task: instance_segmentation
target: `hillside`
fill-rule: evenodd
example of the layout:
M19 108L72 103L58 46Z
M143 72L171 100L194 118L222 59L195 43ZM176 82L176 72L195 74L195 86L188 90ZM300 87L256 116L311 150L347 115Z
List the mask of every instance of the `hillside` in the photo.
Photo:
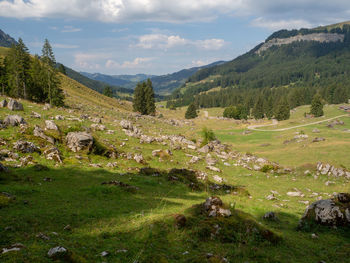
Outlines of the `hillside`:
M3 47L11 47L12 44L17 44L17 41L7 34L5 33L0 29L0 46Z
M171 94L171 92L185 84L186 80L200 69L212 67L224 63L223 61L219 61L211 64L200 67L195 67L188 69L184 69L180 71L173 73L165 75L157 76L141 74L133 75L106 75L98 73L93 74L89 73L81 72L81 74L91 79L95 80L102 81L111 85L116 85L121 86L126 88L130 88L134 89L137 83L146 79L149 78L151 79L155 92L160 95L167 95Z
M116 97L125 99L132 96L134 90L126 88L117 86L113 84L111 84L97 80L95 80L85 76L82 74L68 67L65 67L67 76L75 80L89 88L97 91L100 93L102 93L104 89L107 85L110 86L113 92Z
M339 99L331 97L335 95L331 89L342 87L342 97L345 92L348 98L350 94L349 88L350 80L349 76L350 60L350 25L344 23L336 25L312 29L290 30L281 30L272 34L267 40L245 54L229 62L206 69L202 69L189 78L185 88L176 91L173 95L179 105L184 105L192 100L198 93L220 87L221 91L213 92L197 98L201 102L201 106L225 106L244 102L239 97L247 97L249 93L258 97L261 92L277 92L278 98L283 93L287 93L290 98L293 92L302 87L309 87L311 93L320 92L329 103L337 103ZM295 87L296 89L283 90L283 87ZM311 101L306 101L307 105Z

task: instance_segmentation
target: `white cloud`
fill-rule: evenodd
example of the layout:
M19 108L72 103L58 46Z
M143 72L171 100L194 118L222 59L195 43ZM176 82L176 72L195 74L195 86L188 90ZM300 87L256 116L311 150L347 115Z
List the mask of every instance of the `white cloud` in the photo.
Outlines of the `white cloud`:
M312 24L307 21L302 19L279 20L273 21L275 20L268 20L261 17L260 17L256 19L254 19L251 23L252 27L253 26L271 29L271 30L286 29L291 29L308 28L312 27Z
M82 30L81 28L76 28L72 26L64 26L62 30L61 31L61 32L66 33L78 32Z
M100 53L94 53L96 54L90 53L76 53L74 56L74 63L76 67L83 69L91 70L96 69L100 69L101 67L100 63L95 62L101 59L104 59L108 57L108 54Z
M64 44L54 43L51 45L55 48L66 49L74 49L79 48L79 45L74 45Z
M122 63L121 64L113 60L109 59L106 62L105 67L108 69L141 69L146 68L150 66L148 62L152 61L155 58L145 58L140 57L136 58L132 61L125 61Z
M331 18L336 17L339 21L347 19L350 12L350 1L346 0L296 0L292 1L270 0L178 0L174 1L154 0L45 0L4 0L0 2L0 16L22 18L42 18L46 17L55 18L71 18L102 21L103 22L117 22L150 21L183 23L190 21L210 21L223 14L227 14L237 16L247 16L260 17L270 22L265 23L266 27L270 28L274 28L279 24L283 26L289 21L294 22L294 26L303 27L308 24L315 25L324 23L327 24ZM306 20L306 24L300 23L296 23L300 20L302 22Z
M183 38L177 35L152 34L143 35L138 38L138 42L130 47L137 47L145 49L159 49L166 50L172 48L187 46L195 47L200 49L209 50L218 50L222 48L226 43L223 39L217 39L195 40L191 40Z

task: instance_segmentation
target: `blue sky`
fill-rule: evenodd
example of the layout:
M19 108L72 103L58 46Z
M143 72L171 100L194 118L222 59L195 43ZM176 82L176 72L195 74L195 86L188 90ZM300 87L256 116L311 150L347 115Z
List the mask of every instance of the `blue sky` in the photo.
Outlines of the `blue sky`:
M268 0L179 0L175 1L157 0L9 0L0 0L0 29L17 39L21 37L32 53L40 54L43 41L46 37L51 43L58 61L78 71L97 72L108 74L130 74L143 73L156 75L170 73L186 68L203 65L220 60L230 60L252 48L278 29L310 27L350 20L350 1L338 0L329 1L319 0Z

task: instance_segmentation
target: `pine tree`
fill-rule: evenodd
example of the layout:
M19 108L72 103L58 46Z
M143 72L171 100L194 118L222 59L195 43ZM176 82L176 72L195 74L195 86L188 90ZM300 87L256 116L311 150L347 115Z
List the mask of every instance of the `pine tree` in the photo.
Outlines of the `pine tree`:
M133 107L134 111L139 112L142 114L145 114L145 109L146 107L144 97L145 97L144 92L144 83L138 83L134 91Z
M288 102L286 98L282 98L284 99L281 99L277 107L275 115L275 118L280 121L282 120L286 120L290 118L290 107Z
M194 103L191 103L188 107L185 114L185 118L188 119L192 119L197 117L198 115L197 116L197 111L196 107Z
M152 83L150 79L147 79L147 80L144 92L145 99L146 105L145 104L147 114L150 115L154 115L156 111L154 93Z
M5 59L1 60L0 63L0 91L2 95L5 95L5 85L7 88L7 82L6 65L6 56Z
M322 99L321 95L317 93L313 98L312 100L310 113L317 117L323 116L324 112L323 111L323 106Z
M264 118L264 102L261 96L259 96L259 97L255 104L253 109L252 114L253 115L255 119L260 119Z
M274 102L272 96L270 95L267 100L264 101L264 110L267 118L270 119L273 117L274 107Z
M105 86L107 87L104 87L103 91L103 95L107 96L108 97L113 97L113 92L110 86Z
M30 88L31 100L33 100L39 102L45 102L46 98L46 95L44 90L45 80L46 79L44 73L42 64L38 56L37 55L32 59L31 64L31 66L29 71L30 79Z
M48 102L52 105L58 106L63 105L64 96L62 91L59 87L59 80L57 76L56 63L52 48L48 40L46 38L45 41L44 45L42 49L42 57L41 57L43 64L43 69L46 80L45 81L45 93L47 94L47 98Z

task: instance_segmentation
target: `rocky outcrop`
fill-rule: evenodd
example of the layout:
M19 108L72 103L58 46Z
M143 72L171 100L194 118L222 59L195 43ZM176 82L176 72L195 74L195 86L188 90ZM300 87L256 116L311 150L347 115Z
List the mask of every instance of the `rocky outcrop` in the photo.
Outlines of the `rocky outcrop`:
M54 121L50 120L45 120L45 129L48 130L59 130L58 126L56 125Z
M19 115L8 115L4 120L4 124L7 125L13 126L17 126L21 124L26 124L25 120Z
M308 206L304 214L299 223L299 227L301 228L309 226L313 224L319 224L333 226L350 226L350 193L339 193L331 199L321 200L315 202Z
M7 105L8 109L12 110L13 111L23 111L24 109L23 110L23 105L17 101L13 99L10 99L10 100Z
M32 153L36 152L40 153L40 148L35 145L35 144L31 142L25 141L20 140L20 141L15 142L13 148L18 151L24 153Z
M33 135L37 137L41 138L47 141L52 144L56 143L55 142L55 139L51 137L46 135L42 129L40 127L36 125L33 131Z
M218 197L210 197L206 199L205 203L203 203L203 207L209 218L210 217L216 217L218 216L227 217L231 216L231 212L229 209L225 209L223 206L223 204L222 200Z
M62 163L62 159L61 155L59 151L56 147L53 147L48 149L43 152L44 155L47 160L53 160L57 163Z
M5 108L7 106L8 102L7 103L6 99L5 99L1 101L0 104L0 108Z
M337 168L327 163L326 164L319 162L316 167L318 172L323 175L325 175L337 177L345 177L349 179L350 179L350 171L348 171L342 168Z
M91 134L84 132L69 132L66 137L66 141L68 148L74 152L76 152L87 149L87 150L91 150L93 143L93 138Z
M259 54L264 51L274 46L278 46L290 44L294 42L303 41L314 41L322 43L336 42L341 41L339 42L343 42L345 37L343 34L331 33L312 33L314 34L300 35L299 35L287 38L275 38L270 40L262 45L255 53Z

